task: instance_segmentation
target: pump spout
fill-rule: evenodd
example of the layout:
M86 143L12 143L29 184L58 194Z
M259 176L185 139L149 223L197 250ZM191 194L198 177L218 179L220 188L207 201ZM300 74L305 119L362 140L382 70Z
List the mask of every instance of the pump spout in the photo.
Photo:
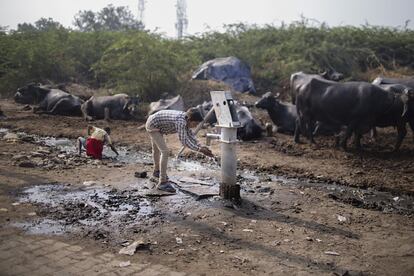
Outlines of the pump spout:
M216 134L208 133L206 136L206 145L209 146L210 146L211 142L211 140L216 139L221 139L221 135L220 134Z

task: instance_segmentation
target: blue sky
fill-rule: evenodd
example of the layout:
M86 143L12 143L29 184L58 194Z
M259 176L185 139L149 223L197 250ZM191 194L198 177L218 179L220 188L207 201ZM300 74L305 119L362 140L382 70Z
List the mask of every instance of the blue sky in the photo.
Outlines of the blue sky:
M283 22L288 23L300 19L301 15L319 22L326 22L329 26L348 25L358 26L367 23L372 25L391 26L404 26L406 20L411 20L409 27L414 28L414 0L290 0L286 1L278 0L187 0L187 13L189 22L187 33L192 34L200 33L209 30L222 30L223 25L241 22L245 23L262 25L267 24L279 25ZM68 27L72 27L73 17L80 10L89 10L98 11L109 4L116 6L128 6L136 16L138 12L138 0L115 0L111 1L105 0L0 0L0 26L7 26L14 30L18 23L32 23L42 17L50 17ZM146 28L171 36L175 36L174 24L176 20L175 9L176 0L146 0L145 22Z

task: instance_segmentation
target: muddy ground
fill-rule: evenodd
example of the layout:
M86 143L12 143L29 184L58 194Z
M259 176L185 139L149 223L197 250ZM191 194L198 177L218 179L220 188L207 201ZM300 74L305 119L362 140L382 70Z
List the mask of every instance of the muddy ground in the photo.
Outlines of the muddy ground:
M150 144L145 131L138 128L144 122L96 121L95 126L111 126L113 139L121 149L121 156L115 160L107 148L104 161L94 161L74 153L74 138L85 135L87 123L80 118L34 114L9 100L1 100L0 105L8 119L0 121L0 206L8 212L0 212L1 230L13 228L22 235L58 235L65 239L78 239L92 247L102 247L115 254L132 241L143 240L143 248L131 257L165 265L180 271L198 275L309 275L414 275L413 197L414 193L414 135L409 131L399 153L392 152L396 131L391 128L379 130L379 142L364 138L362 152L337 150L333 146L333 138L317 137L317 145L295 144L290 136L279 134L257 141L238 144L239 173L243 202L239 207L216 197L220 177L217 163L185 150L186 161L178 162L171 158L169 176L181 186L175 196L152 196L153 183L144 175L151 172ZM173 156L181 145L174 135L167 138ZM213 141L212 151L219 156L219 144ZM200 138L204 143L203 134L213 129L202 130ZM259 117L266 120L266 114L258 112Z

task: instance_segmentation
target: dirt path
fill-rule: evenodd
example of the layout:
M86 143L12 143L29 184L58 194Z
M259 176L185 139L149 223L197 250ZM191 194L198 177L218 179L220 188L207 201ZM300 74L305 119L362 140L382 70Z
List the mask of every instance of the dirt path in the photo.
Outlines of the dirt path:
M16 264L27 272L35 263L51 274L61 271L70 272L71 264L54 267L51 253L37 254L45 239L65 243L65 247L57 250L76 263L78 254L63 254L70 248L97 255L110 254L112 263L110 268L99 258L85 257L75 274L112 272L126 275L127 271L119 267L120 260L132 262L129 273L146 275L145 269L159 270L162 275L181 273L189 275L329 275L412 275L414 271L414 234L412 194L414 190L413 147L411 134L406 138L400 153L391 153L393 129L382 131L379 145L365 140L367 150L363 153L345 152L331 148L331 139L318 139L322 143L317 147L306 144L295 145L288 136L280 135L260 141L241 144L238 148L239 163L243 202L241 206L235 206L214 196L198 200L184 191L168 197L154 197L146 196L154 184L147 178L136 178L134 172L150 172L149 145L145 132L138 129L140 122L110 122L113 139L122 146L122 157L118 160L93 161L45 144L33 134L73 139L84 134L87 123L78 118L35 115L8 101L1 101L1 106L9 119L0 122L0 128L6 128L13 133L20 131L28 133L16 139L0 140L0 222L1 248L9 248L0 254L0 269L10 275L10 263L25 243L38 243L40 247L26 250L27 262ZM187 152L186 156L198 160L185 163L171 163L170 176L180 184L180 179L191 178L212 183L206 188L214 194L219 179L218 168L199 156ZM141 239L146 245L132 256L119 255L118 251L125 245ZM174 153L180 145L175 137L168 137ZM94 270L92 262L99 262L99 269ZM8 243L12 240L21 246L13 247ZM213 152L219 153L218 145L214 143ZM96 125L103 126L106 122L98 121ZM138 269L134 267L139 264L146 264ZM352 186L371 189L348 188Z

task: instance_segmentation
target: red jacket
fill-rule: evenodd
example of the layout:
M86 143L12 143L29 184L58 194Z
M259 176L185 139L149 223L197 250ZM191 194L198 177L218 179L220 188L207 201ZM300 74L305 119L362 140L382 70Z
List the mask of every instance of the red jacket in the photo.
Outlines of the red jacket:
M94 158L95 159L102 159L103 145L104 145L103 141L88 137L86 141L86 152L87 156L90 156Z

